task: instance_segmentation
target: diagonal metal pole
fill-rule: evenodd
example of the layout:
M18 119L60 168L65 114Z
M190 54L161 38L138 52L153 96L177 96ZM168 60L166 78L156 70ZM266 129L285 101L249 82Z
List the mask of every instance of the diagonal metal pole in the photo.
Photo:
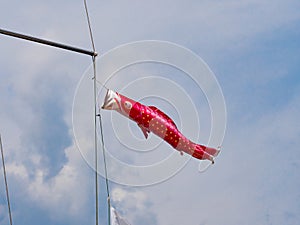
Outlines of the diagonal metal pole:
M10 225L12 225L12 217L11 212L10 201L9 197L8 186L6 174L5 163L3 149L1 137L1 133L0 135L0 146L1 150L2 162L4 177L5 184L6 190L7 203L8 207L9 215Z
M89 55L93 57L97 56L97 54L95 51L91 51L68 45L67 45L60 43L39 38L27 35L14 32L6 30L0 28L0 34L1 34L17 38L25 40L42 44L70 51L76 52L82 54Z

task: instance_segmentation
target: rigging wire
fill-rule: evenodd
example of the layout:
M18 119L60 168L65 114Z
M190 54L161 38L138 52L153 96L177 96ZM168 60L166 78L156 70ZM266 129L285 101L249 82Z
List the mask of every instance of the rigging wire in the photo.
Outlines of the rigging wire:
M89 14L88 11L87 2L88 1L84 0L84 4L87 20L89 31L92 47L95 54L92 56L93 66L93 70L94 74L93 78L94 90L94 135L95 157L95 189L96 219L96 225L98 225L99 219L99 213L98 180L98 161L97 130L96 132L97 124L97 117L99 117L99 123L101 134L102 150L104 165L105 172L106 190L107 194L108 214L108 224L110 225L110 198L108 181L107 166L105 154L104 138L103 133L102 121L100 113L100 111L98 115L97 112L97 82L101 84L101 86L107 89L108 89L105 85L98 81L96 75L96 58L97 54L95 50L95 44L92 31Z
M93 36L92 31L90 20L89 13L88 14L88 9L86 0L84 0L84 5L87 19L89 31L91 41L93 50L95 54L95 45ZM98 54L94 55L95 56Z
M107 164L105 150L105 145L103 131L103 127L101 114L100 113L97 115L99 118L99 124L101 137L102 147L103 160L104 164L105 175L105 179L107 195L108 211L108 224L110 224L110 197L109 184L107 168Z
M101 85L104 89L109 90L109 88L104 84L98 80L96 80L97 83Z
M9 195L8 186L7 178L6 173L5 164L4 153L2 144L1 133L0 136L0 144L2 160L3 171L5 184L6 191L6 195L7 203L9 214L10 225L12 225L12 215L11 211Z

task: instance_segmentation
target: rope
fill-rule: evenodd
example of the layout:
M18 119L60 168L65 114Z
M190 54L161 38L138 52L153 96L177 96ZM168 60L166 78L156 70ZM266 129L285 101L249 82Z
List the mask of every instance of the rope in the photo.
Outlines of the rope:
M100 113L96 116L99 116L99 124L101 137L102 147L103 160L104 164L105 175L105 179L107 195L108 211L108 224L112 223L110 221L110 199L109 182L108 177L107 166L105 150L105 145L103 131L103 127L101 114Z
M101 85L101 86L107 90L109 90L109 88L104 84L98 80L96 80L97 83Z
M107 194L108 196L106 197L110 197L109 189L108 180L107 166L106 159L105 148L104 137L103 132L102 119L101 114L98 114L99 118L99 123L101 135L102 149L104 164L105 171L106 185Z
M6 173L5 164L4 155L2 143L1 136L0 134L0 146L1 150L2 160L3 169L4 177L6 192L7 203L9 214L10 225L12 225L12 217L10 203L9 197L8 186Z
M88 14L88 9L86 0L84 0L84 5L87 19L89 31L91 41L93 50L94 52L94 56L97 56L97 53L95 51L95 45L93 36L92 31L90 20L89 13Z

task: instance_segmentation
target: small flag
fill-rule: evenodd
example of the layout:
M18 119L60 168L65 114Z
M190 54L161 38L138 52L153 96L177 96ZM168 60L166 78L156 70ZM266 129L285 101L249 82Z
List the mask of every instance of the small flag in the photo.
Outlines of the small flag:
M120 217L117 212L112 206L110 209L110 214L111 218L110 219L111 225L130 225L129 223L125 222L125 220Z

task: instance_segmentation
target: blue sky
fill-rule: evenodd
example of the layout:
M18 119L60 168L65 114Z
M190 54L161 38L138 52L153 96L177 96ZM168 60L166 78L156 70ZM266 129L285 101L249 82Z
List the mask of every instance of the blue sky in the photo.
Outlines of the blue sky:
M223 91L227 110L227 129L221 153L214 166L204 173L198 173L198 161L191 159L183 169L165 182L143 187L134 187L111 183L112 200L115 207L131 224L160 225L186 224L190 225L285 224L298 225L300 208L299 176L300 162L299 140L300 80L299 76L300 40L300 4L297 0L271 1L246 0L240 1L153 1L149 2L133 1L114 2L88 1L97 50L100 55L120 45L139 40L162 40L176 43L189 49L204 59L214 73ZM94 224L94 173L76 146L72 123L72 106L77 84L92 62L89 57L6 37L0 35L0 130L5 150L14 224L32 225L39 224ZM12 0L3 2L0 11L0 28L12 30L89 49L90 43L82 1L53 1L49 2L33 1L23 2ZM118 154L121 159L132 163L155 162L172 152L169 146L163 145L149 156L130 152L120 147L111 128L110 112L105 112L104 133L112 153ZM138 77L138 73L169 78L174 69L146 65L123 72L132 72L131 77L121 77L111 84L115 89L121 89ZM189 118L179 106L184 102L178 102L175 108L155 100L177 122L192 122ZM188 93L193 97L199 97L199 101L194 100L204 130L209 127L207 105L197 93ZM4 180L0 178L0 225L8 224ZM106 218L104 183L102 178L100 182L101 224L105 224ZM174 79L185 91L194 90L187 80ZM144 96L145 92L141 87L134 94ZM128 127L116 131L120 134L126 134ZM92 146L88 139L86 146Z

